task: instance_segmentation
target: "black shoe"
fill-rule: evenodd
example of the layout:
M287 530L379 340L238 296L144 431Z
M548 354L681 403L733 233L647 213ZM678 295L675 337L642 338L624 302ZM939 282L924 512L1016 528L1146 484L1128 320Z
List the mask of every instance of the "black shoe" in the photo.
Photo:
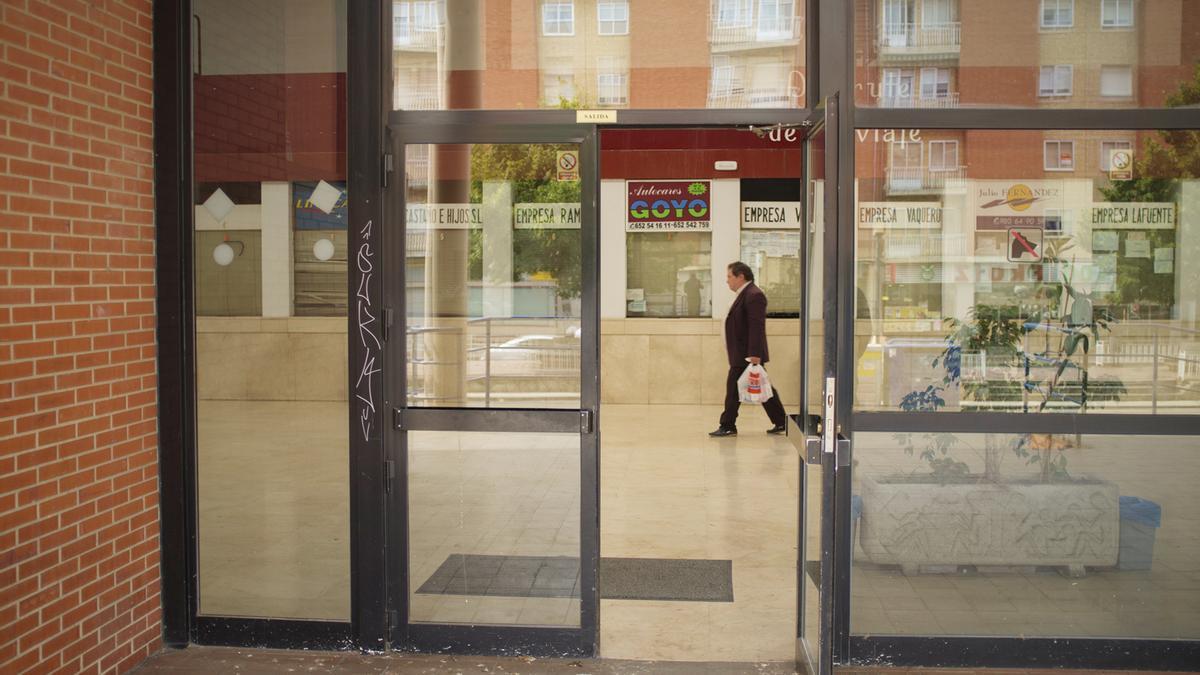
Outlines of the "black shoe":
M779 424L766 431L767 434L773 435L786 434L786 424Z
M735 427L726 427L722 426L716 430L709 433L709 437L724 437L737 435L737 431Z

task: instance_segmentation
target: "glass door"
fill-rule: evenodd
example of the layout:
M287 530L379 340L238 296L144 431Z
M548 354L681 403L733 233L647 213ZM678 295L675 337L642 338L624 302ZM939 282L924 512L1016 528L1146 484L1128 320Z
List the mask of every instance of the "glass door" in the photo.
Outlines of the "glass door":
M385 375L396 422L386 454L396 473L389 505L389 606L392 610L391 643L398 648L534 648L555 653L593 654L597 639L598 461L597 229L594 168L597 164L594 127L401 126L393 125L394 152L385 276L393 297L404 298L391 327L395 347Z
M798 555L798 621L797 660L808 673L821 674L832 673L834 489L841 440L835 412L837 299L837 147L836 98L830 98L817 110L805 140L805 182L806 220L801 252L803 288L802 301L801 362L802 402L799 415L793 417L790 433L803 457L800 467L800 505Z

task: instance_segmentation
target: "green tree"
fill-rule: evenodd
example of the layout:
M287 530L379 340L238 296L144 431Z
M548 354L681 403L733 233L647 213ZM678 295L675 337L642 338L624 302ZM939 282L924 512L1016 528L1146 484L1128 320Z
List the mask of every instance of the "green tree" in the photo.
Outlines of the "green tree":
M558 181L556 169L558 151L576 149L575 145L531 144L491 144L473 146L471 152L471 200L475 203L483 203L483 181L505 181L512 185L513 203L581 203L580 181ZM513 240L513 282L539 275L549 276L557 282L557 295L564 299L578 298L581 292L580 229L534 228L515 230ZM472 230L469 257L471 279L482 279L484 238L481 230Z
M1200 178L1200 132L1192 130L1165 130L1146 140L1135 163L1134 176L1131 180L1113 181L1111 186L1099 189L1105 200L1112 202L1176 202L1179 181ZM1155 273L1153 259L1133 259L1120 256L1117 265L1117 284L1115 302L1121 305L1148 303L1169 307L1174 300L1175 275ZM1182 83L1177 91L1166 97L1166 107L1195 107L1200 105L1200 63L1196 63L1193 80ZM1151 248L1174 247L1176 233L1172 230L1152 230L1147 233Z

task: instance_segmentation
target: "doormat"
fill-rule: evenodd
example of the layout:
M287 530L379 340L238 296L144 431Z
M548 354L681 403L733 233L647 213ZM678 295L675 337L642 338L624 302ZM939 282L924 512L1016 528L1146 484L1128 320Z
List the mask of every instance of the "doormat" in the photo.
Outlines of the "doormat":
M451 554L417 590L417 594L561 598L578 598L579 560L573 557L511 556ZM647 558L602 558L600 569L600 597L606 599L723 602L733 602L732 560L651 559Z

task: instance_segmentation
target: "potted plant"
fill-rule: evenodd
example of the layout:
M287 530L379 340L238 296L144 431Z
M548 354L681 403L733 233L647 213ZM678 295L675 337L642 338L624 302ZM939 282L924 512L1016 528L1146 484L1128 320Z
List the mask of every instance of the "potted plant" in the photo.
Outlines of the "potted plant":
M1086 566L1115 565L1118 547L1118 492L1115 484L1069 475L1065 451L1075 445L1071 437L1015 431L1003 434L983 433L983 472L975 472L955 455L971 449L960 435L945 433L904 433L895 438L909 455L919 454L929 471L879 477L863 476L863 514L859 541L866 559L880 564L898 564L911 572L920 568L957 569L959 565L996 566L1058 565L1080 575ZM1106 311L1096 308L1092 295L1072 284L1071 265L1061 264L1060 249L1045 257L1062 269L1062 280L1044 281L1027 290L1019 305L975 305L964 320L948 320L947 346L932 362L945 371L941 383L904 395L899 408L914 412L937 412L946 406L945 390L956 387L964 406L976 410L1005 409L1013 411L1085 410L1089 402L1117 399L1125 390L1119 381L1088 377L1088 356L1098 337L1113 321ZM1037 476L1007 480L1001 473L1002 459L1011 455L1038 466Z

